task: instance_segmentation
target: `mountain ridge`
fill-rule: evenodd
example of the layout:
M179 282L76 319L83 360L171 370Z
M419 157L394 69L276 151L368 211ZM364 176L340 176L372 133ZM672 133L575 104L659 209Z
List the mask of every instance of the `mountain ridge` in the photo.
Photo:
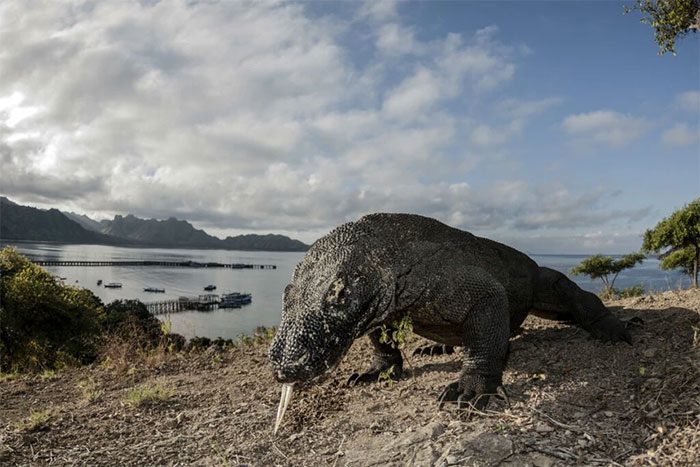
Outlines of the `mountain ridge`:
M0 240L49 241L68 243L91 243L128 246L141 246L171 248L188 248L221 249L249 251L305 251L310 247L298 240L280 234L248 234L228 237L221 239L195 227L187 221L171 217L165 220L151 219L142 219L131 214L123 215L115 215L114 219L97 221L85 215L72 212L63 212L54 208L46 210L20 205L4 197L0 197Z

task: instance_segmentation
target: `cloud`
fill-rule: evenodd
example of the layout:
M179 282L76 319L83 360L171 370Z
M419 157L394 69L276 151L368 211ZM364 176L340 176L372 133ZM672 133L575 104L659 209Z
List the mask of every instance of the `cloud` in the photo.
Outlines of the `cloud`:
M644 119L610 110L599 110L586 113L569 115L564 119L562 126L567 133L574 136L590 138L594 141L615 146L623 146L641 137L649 127L648 122Z
M87 2L74 5L50 1L36 5L21 1L0 2L0 173L0 191L20 202L31 201L104 216L128 212L145 217L181 216L221 232L232 230L299 232L305 240L337 224L373 211L405 211L426 214L466 229L561 229L591 223L623 222L632 215L587 202L587 195L499 176L484 188L474 189L470 183L474 169L501 156L502 146L539 115L561 103L559 98L516 100L505 96L523 58L520 48L503 42L496 27L490 26L471 33L450 33L425 40L404 24L395 3L369 2L357 7L350 26L346 17L311 15L309 4L276 2ZM354 56L355 27L372 29L362 45L371 49L361 60ZM622 115L623 126L638 122ZM468 108L470 102L480 102L482 107ZM490 122L480 113L489 108Z
M511 98L500 101L496 106L497 110L501 113L517 120L529 118L535 116L561 104L564 99L557 97L548 97L543 99L531 100L517 99Z
M671 128L665 131L662 136L662 140L667 144L677 146L685 146L697 143L700 138L700 128L693 129L686 123L678 123Z
M676 96L676 105L680 108L689 112L693 112L697 115L700 114L700 91L693 90L684 92Z

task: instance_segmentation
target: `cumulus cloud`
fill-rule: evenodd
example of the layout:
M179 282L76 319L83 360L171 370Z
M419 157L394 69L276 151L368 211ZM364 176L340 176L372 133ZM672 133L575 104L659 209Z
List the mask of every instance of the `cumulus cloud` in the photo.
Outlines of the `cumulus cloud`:
M697 143L700 138L700 128L692 128L686 123L678 123L671 128L665 131L662 136L664 143L677 146L685 146Z
M586 113L574 114L567 116L562 123L564 130L570 135L590 138L596 142L608 144L612 146L623 146L641 137L649 127L648 122L642 118L632 116L609 110L599 110Z
M563 193L553 205L549 191L520 180L496 180L487 189L473 190L467 180L474 167L498 154L488 149L503 145L533 118L560 103L558 98L515 100L496 95L512 81L522 56L519 48L501 42L497 27L423 40L402 22L395 2L370 2L357 6L356 17L373 30L366 45L373 49L366 60L354 60L346 38L347 18L311 15L307 4L276 2L88 2L72 5L61 2L30 3L18 0L0 3L0 191L17 199L105 215L128 212L147 217L179 216L223 233L225 229L298 232L318 232L371 211L408 211L426 214L469 229L527 228L532 229L581 225L581 219L604 223L613 217L603 209L585 204L585 194ZM495 99L495 122L486 122L464 110L464 102ZM626 142L640 121L610 111L625 137L607 136L602 139ZM572 132L604 132L600 125L583 122L585 115L572 117ZM400 56L401 66L390 66Z
M676 103L678 107L689 112L693 112L697 115L700 114L700 91L693 90L684 92L676 96Z

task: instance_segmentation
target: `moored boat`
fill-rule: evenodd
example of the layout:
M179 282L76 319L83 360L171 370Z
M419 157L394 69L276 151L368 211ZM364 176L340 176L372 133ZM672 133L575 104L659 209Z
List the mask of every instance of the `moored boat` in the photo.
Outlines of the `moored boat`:
M216 286L211 284L204 287L205 292L206 291L212 291L216 289Z
M147 287L143 289L145 290L143 291L147 292L160 293L164 293L165 291L165 289L163 288Z
M252 295L249 293L234 292L232 293L222 295L219 305L220 308L239 308L244 305L250 304L252 301Z
M120 288L122 287L122 283L116 282L111 282L104 285L105 288Z

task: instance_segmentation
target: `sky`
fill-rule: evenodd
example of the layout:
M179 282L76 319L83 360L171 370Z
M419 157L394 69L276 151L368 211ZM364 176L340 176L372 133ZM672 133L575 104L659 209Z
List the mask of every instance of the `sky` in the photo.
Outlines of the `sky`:
M624 14L624 2L606 1L323 2L165 1L67 1L1 0L0 5L0 193L19 203L82 213L100 219L128 213L147 218L179 217L218 236L276 231L311 243L335 226L373 212L407 212L425 215L532 253L623 253L638 250L643 232L700 194L700 36L691 35L677 43L677 54L659 56L651 27L640 23L638 14Z

